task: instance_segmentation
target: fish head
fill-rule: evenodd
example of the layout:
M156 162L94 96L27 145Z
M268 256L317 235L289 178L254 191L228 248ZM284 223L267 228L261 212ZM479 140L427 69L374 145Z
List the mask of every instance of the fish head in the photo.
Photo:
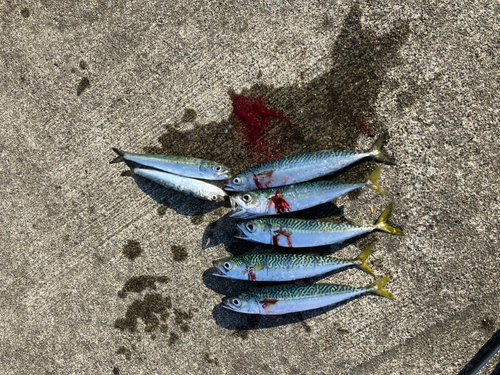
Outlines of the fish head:
M230 178L230 169L218 163L207 161L201 163L199 168L202 173L201 178L211 179L216 180L226 180Z
M230 191L243 191L250 190L256 187L252 187L249 180L244 176L240 174L233 177L225 186L225 190Z
M272 235L270 227L261 219L255 220L250 220L239 223L237 223L237 227L238 233L235 238L243 239L255 242L267 244L272 244Z
M222 202L224 201L227 194L225 191L216 186L211 187L207 189L207 190L200 193L205 199L210 201L217 202Z
M246 280L248 279L248 267L246 263L241 260L237 257L227 257L213 262L213 266L216 268L216 272L212 274L219 277L235 279Z
M218 177L215 179L220 180L226 180L230 178L230 169L220 164L217 164L217 163L211 167L214 173L214 177Z
M241 193L230 196L230 200L233 211L236 211L230 216L244 219L252 218L258 216L267 215L268 201L265 196L257 191Z
M227 309L241 313L254 314L259 314L260 310L258 302L251 294L247 293L242 293L224 297L222 300L222 306Z

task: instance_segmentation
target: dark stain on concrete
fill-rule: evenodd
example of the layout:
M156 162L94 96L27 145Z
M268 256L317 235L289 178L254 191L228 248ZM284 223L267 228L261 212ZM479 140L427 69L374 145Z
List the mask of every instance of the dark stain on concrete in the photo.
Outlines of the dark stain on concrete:
M119 318L115 320L114 327L122 331L137 332L137 323L140 318L145 326L145 332L151 333L160 328L160 325L165 322L169 315L168 311L166 310L172 308L170 297L162 295L158 293L147 293L142 300L138 299L134 301L128 308L124 318Z
M128 240L126 245L124 247L122 252L125 257L132 261L136 259L142 253L142 249L139 242L135 240Z
M114 367L113 370L113 374L115 375L119 375L120 371L119 373L119 369L118 367Z
M244 329L237 329L231 333L232 336L240 338L244 340L245 340L249 337L249 333L248 330Z
M408 21L402 21L392 26L392 30L380 36L373 30L362 27L361 21L362 13L358 4L353 4L331 49L331 69L325 73L308 82L279 88L258 83L240 93L249 98L261 97L266 106L285 116L291 123L290 131L282 131L283 127L279 119L271 119L268 136L269 144L279 146L280 158L295 154L323 150L359 150L357 146L358 136L363 133L359 123L368 124L375 135L385 132L386 128L383 120L377 115L376 106L379 93L387 82L386 75L389 70L404 63L399 51L408 39L410 32ZM256 158L252 150L248 148L238 124L237 116L232 115L226 120L200 125L191 130L181 131L173 124L167 125L165 133L158 138L161 147L147 147L146 152L191 156L217 161L231 168L237 173L255 164ZM367 163L361 168L355 167L343 174L339 179L353 181L363 181L374 168L375 163ZM322 27L330 27L327 18Z
M25 7L26 8L23 8L20 12L21 16L25 18L28 18L30 15L31 14L29 9Z
M182 332L187 332L191 329L190 328L186 321L191 320L193 317L192 311L186 312L179 309L174 309L174 313L175 317L174 321L179 327Z
M312 329L311 328L305 321L301 321L301 326L305 329L306 333L311 333Z
M175 342L179 340L179 335L174 332L171 332L169 337L168 344L170 346L171 346L176 343Z
M88 68L88 64L83 60L80 60L79 65L80 69L84 70Z
M176 245L172 245L171 247L171 251L173 255L173 260L179 262L183 261L188 258L188 253L186 249L182 246Z
M128 280L127 281L121 291L118 292L118 296L121 298L125 298L129 292L139 293L146 289L151 289L156 290L156 283L165 283L169 282L169 278L165 276L153 276L143 275L141 276L133 277Z
M127 360L131 360L131 350L126 348L127 347L121 346L120 346L116 352L118 354L123 354Z
M76 73L76 68L71 68L70 72L71 70L71 73L74 73L72 74Z
M192 216L190 220L191 220L191 223L195 225L199 225L199 224L203 223L204 215L194 215L196 216Z
M205 362L209 364L213 364L217 366L219 365L219 362L218 358L214 357L208 353L205 353L203 358Z
M88 78L83 76L77 87L77 96L80 96L86 88L90 86L90 82Z
M158 207L157 212L159 216L164 216L166 214L167 210L168 207L164 205L162 205Z

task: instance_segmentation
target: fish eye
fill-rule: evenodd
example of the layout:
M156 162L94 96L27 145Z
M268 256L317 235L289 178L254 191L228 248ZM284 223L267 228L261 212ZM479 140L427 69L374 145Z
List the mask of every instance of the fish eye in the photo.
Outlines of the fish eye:
M218 200L218 196L216 195L214 195L210 198L214 201L217 201Z
M245 202L250 202L252 198L249 194L244 194L246 195L242 195L244 196L242 197Z
M247 225L246 223L246 227L250 232L254 232L256 230L256 226L254 224L250 223L248 223Z
M236 178L233 179L233 183L239 185L240 183L240 179L236 177Z
M233 265L229 262L225 262L223 266L224 266L225 269L230 270L231 270L232 266Z
M222 167L221 169L221 166L217 166L216 169L216 171L221 171Z
M231 301L233 305L238 306L240 306L241 303L239 299L237 298L233 298L235 299L231 299L233 300Z

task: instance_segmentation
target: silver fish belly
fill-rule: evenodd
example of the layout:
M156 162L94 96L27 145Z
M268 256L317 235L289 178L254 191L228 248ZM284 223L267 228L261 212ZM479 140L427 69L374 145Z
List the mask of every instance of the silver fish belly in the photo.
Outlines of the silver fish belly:
M227 194L225 191L217 187L206 182L173 174L152 169L134 168L131 170L133 174L146 178L168 188L190 195L194 196L201 199L218 202L223 202Z
M189 157L185 157L165 155L143 154L126 153L115 148L113 149L119 156L109 163L115 163L128 161L170 173L186 177L199 178L209 180L224 180L230 178L230 170L226 167L218 163L207 160Z
M229 191L250 191L258 189L261 190L269 188L295 184L333 173L352 164L365 159L371 159L388 164L394 164L393 160L382 153L382 146L387 136L382 134L377 140L369 151L361 153L342 151L322 151L291 156L280 159L259 164L244 171L235 176L226 185L225 189Z

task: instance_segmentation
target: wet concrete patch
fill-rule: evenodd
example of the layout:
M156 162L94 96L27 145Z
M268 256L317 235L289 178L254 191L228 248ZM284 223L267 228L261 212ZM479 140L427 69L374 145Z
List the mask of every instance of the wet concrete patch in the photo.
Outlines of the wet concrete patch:
M171 247L171 251L173 255L173 260L179 262L186 260L188 256L188 253L185 247L177 245L172 245Z
M77 87L77 96L79 96L83 93L86 88L90 86L90 82L88 78L86 77L82 77Z
M142 253L142 249L139 242L135 240L128 240L126 245L124 247L122 252L125 257L132 261L136 259Z
M141 276L133 277L128 280L127 281L121 291L118 292L118 296L121 298L125 298L129 292L139 293L146 289L156 289L156 283L167 283L169 280L169 278L165 276L155 276L143 275Z

